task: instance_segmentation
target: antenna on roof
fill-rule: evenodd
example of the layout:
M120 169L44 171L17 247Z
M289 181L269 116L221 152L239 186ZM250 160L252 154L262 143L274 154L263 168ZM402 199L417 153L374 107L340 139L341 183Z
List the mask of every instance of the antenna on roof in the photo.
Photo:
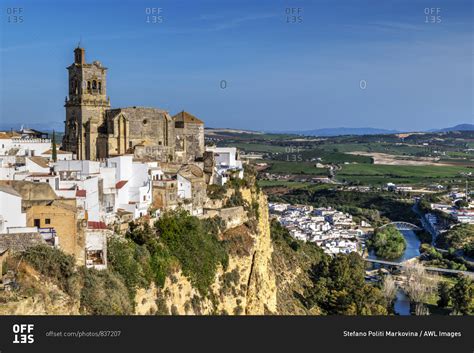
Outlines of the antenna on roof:
M78 43L78 48L80 48L82 43L82 36L81 34L80 39Z

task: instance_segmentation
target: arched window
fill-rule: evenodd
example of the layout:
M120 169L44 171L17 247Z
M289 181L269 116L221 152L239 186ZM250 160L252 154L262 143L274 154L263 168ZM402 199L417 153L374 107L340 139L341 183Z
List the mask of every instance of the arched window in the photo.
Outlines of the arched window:
M96 93L97 91L97 82L98 81L94 80L92 82L92 89L93 93Z
M87 92L90 93L91 93L91 82L89 81L87 81Z
M99 93L102 93L102 86L100 80L98 83L98 89Z

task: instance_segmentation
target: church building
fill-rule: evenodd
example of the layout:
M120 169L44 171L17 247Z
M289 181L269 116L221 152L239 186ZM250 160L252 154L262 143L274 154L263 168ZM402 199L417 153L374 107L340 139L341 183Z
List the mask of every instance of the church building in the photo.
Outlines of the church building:
M134 154L137 158L150 159L166 162L191 163L198 158L202 158L204 153L204 123L196 117L184 111L172 116L166 111L158 108L138 107L117 108L111 109L110 99L107 95L107 69L98 60L87 64L84 49L77 47L74 51L74 63L67 68L69 75L69 92L65 102L66 113L65 130L62 145L63 150L72 152L78 160L96 160L124 154Z

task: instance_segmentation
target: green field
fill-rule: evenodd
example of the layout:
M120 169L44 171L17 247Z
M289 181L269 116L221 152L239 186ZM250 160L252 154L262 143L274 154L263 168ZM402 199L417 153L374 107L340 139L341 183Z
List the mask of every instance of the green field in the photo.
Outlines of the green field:
M341 170L337 172L337 180L356 181L367 184L383 184L388 182L414 184L441 182L456 179L466 179L459 174L461 172L474 172L473 168L450 166L407 166L385 165L357 164L344 165Z
M327 143L319 147L327 151L340 152L355 152L353 151L372 152L385 153L399 155L414 155L422 153L426 151L425 147L418 146L398 145L393 144L389 143Z

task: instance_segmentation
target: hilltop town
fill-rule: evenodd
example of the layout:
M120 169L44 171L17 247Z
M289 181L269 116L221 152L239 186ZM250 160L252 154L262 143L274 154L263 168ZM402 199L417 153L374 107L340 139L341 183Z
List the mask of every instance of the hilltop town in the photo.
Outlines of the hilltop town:
M158 108L133 106L113 109L107 91L107 68L98 61L87 62L85 48L76 47L72 64L68 68L68 93L65 99L64 133L38 131L29 127L0 132L0 288L1 314L312 314L348 314L352 315L423 314L431 310L447 313L471 313L473 304L455 296L457 291L469 293L474 275L474 206L471 188L474 135L470 131L328 137L322 138L221 129L205 129L203 120L184 110L173 114ZM424 293L415 298L410 289L410 283L424 282ZM413 296L403 308L398 307L404 294ZM441 305L433 301L444 297Z
M66 116L64 137L61 143L46 133L27 128L0 132L0 254L24 250L30 246L42 243L55 247L74 257L77 264L98 269L107 269L107 238L114 233L125 234L130 222L144 220L150 224L166 211L182 209L197 217L206 218L219 214L223 205L207 197L207 188L212 185L222 186L230 179L243 177L243 166L234 147L204 146L204 121L183 110L172 116L165 110L145 107L111 108L107 90L106 68L97 60L87 64L84 49L79 47L74 50L74 61L68 68L69 91L65 101Z

